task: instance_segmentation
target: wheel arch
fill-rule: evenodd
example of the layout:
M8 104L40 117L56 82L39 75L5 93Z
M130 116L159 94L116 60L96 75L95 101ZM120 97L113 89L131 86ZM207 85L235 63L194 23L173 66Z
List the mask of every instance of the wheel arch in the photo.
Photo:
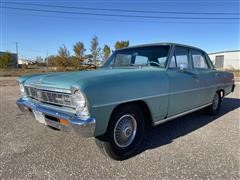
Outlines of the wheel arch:
M216 91L220 96L222 100L223 99L225 95L225 93L224 89L221 88Z
M122 106L131 105L141 107L144 112L144 119L146 124L147 122L147 125L151 125L153 121L150 108L149 107L145 101L141 100L135 100L137 101L132 101L124 103L118 104L113 110L110 116L110 119L114 113L119 109L117 108L121 108Z
M114 107L109 117L108 124L106 130L106 132L102 135L97 138L99 138L103 139L108 132L109 126L111 119L111 118L116 111L120 108L124 106L129 105L138 106L142 108L144 112L144 115L145 125L148 127L152 126L153 121L151 112L149 107L145 101L141 100L136 100L138 101L132 101L119 104Z

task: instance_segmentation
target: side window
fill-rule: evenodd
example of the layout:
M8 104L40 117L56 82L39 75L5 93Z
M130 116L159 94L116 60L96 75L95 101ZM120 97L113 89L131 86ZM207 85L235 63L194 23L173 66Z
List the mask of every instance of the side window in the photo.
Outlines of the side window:
M159 66L164 68L166 63L167 57L159 57L158 60Z
M184 64L189 68L190 66L189 65L188 54L189 50L185 48L179 47L175 47L175 51L174 56L172 56L169 67L171 68L175 68L181 66L179 65Z
M196 50L192 50L191 52L193 63L194 68L199 69L209 69L208 65L205 58L202 53L202 52Z
M135 58L135 64L139 65L148 64L148 57L144 56L137 55Z
M117 54L115 58L115 66L125 66L130 64L131 62L131 55L127 54Z
M178 68L181 64L185 64L188 68L189 67L188 54L188 49L179 47L177 47L175 48L175 52L176 64Z

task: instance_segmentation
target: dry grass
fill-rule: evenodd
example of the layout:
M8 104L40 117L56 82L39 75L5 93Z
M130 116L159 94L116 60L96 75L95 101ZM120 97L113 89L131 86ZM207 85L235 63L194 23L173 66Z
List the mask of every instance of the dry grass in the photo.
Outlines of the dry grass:
M39 68L20 69L0 69L0 77L17 77L30 74L40 74L53 72L57 72L74 71L85 70L96 69L92 67L85 67L87 68L77 69L70 68L66 69L59 69L61 68L55 69Z
M53 72L52 70L44 69L0 69L0 77L16 77L24 75L33 74L40 73L44 73Z
M231 72L234 74L234 77L240 77L240 70L225 70Z

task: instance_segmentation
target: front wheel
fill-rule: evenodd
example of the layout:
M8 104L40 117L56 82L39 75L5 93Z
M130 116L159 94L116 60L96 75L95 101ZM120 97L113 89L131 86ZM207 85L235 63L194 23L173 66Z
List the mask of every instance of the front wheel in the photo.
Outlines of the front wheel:
M213 99L212 104L209 106L208 111L210 115L214 115L218 114L221 104L221 100L222 101L220 93L216 92Z
M142 141L144 133L144 116L143 112L141 108L135 105L125 105L121 107L116 109L113 114L110 120L107 132L105 136L104 140L97 138L96 139L96 144L101 148L102 152L109 156L110 157L115 160L123 160L128 158L134 155L140 148Z

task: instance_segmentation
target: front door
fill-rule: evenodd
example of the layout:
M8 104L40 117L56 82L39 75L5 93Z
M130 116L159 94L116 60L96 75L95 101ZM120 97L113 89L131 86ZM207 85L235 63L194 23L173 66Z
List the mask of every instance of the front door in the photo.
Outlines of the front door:
M176 45L174 55L171 60L167 72L169 80L169 106L168 117L193 109L199 106L200 99L199 94L199 77L198 75L192 67L192 62L191 64L189 50L188 48L181 47L177 47Z

